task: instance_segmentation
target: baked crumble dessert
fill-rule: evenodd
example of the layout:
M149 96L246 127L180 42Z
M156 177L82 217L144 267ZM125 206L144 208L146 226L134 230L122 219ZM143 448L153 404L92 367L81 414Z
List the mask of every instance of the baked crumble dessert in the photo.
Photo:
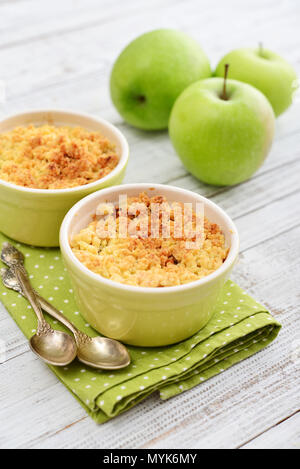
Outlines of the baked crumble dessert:
M106 138L97 132L92 132L80 127L76 127L45 125L39 126L29 125L25 127L18 127L8 132L0 134L0 179L20 186L37 189L67 189L87 184L102 178L110 173L118 165L119 158L115 151L115 146Z
M99 235L99 221L103 220L105 226L111 216L108 210L99 216L95 215L93 221L85 228L75 235L71 242L71 248L77 259L91 271L111 280L128 285L147 287L166 287L180 285L195 281L210 274L220 267L227 257L228 250L225 246L225 238L218 225L209 221L204 216L202 226L202 239L199 247L195 248L188 247L187 241L195 240L196 236L187 238L183 230L179 238L175 222L177 209L182 208L184 204L174 203L169 205L165 197L161 196L149 197L145 192L136 197L127 198L128 209L125 215L125 222L127 226L127 237L121 237L120 218L120 206L115 206L115 237ZM153 225L153 208L158 205L161 209L157 229L158 236L151 237ZM169 215L170 237L163 236L163 214L166 206L170 208ZM195 229L197 225L196 213L191 211L191 226ZM138 208L140 203L147 208L144 213ZM138 227L134 224L136 217L140 217ZM142 229L143 222L145 222L146 231Z

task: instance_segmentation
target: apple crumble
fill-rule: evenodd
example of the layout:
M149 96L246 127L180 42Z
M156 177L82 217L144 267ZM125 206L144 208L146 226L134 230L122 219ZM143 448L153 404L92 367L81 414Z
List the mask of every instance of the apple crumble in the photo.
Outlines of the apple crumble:
M175 209L184 204L174 203L169 205L166 199L162 196L149 197L146 193L142 193L137 197L128 197L125 221L127 228L127 236L121 236L120 206L116 205L114 214L115 226L115 236L103 236L103 231L99 234L99 221L112 216L109 211L100 215L95 215L92 222L78 233L71 241L71 248L77 259L91 271L111 280L128 285L147 287L167 287L185 284L199 279L210 274L220 267L227 257L228 250L225 246L225 238L219 226L203 217L201 244L196 248L187 246L187 239L183 230L180 237L175 229ZM153 237L151 226L154 222L152 217L153 207L162 207L158 220L158 236ZM169 209L169 236L163 236L163 211L167 205ZM140 209L131 210L132 206L139 207L140 202L147 208L143 216ZM191 210L191 222L194 228L196 225L196 213ZM147 232L142 232L141 225L146 221ZM139 215L139 223L135 225L135 220Z
M29 125L25 127L18 127L11 131L0 134L0 179L20 186L38 189L65 189L83 185L93 182L109 174L116 166L119 160L113 144L106 138L97 132L78 127L43 125L39 126Z

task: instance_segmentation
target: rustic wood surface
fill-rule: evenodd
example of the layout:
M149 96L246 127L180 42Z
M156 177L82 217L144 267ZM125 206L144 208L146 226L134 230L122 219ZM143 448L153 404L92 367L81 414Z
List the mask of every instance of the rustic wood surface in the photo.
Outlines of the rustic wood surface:
M267 306L284 327L278 339L267 349L186 393L163 403L155 394L125 414L101 426L96 425L57 379L29 350L26 340L4 308L0 305L0 342L6 346L6 356L0 365L0 447L31 448L300 448L299 394L300 332L299 328L300 228L300 95L289 110L277 120L275 142L266 163L250 181L233 188L218 188L204 185L187 174L173 150L166 132L146 133L127 126L114 109L109 99L108 86L109 73L114 59L127 42L142 32L160 27L172 27L186 31L199 40L215 65L220 57L232 48L256 44L260 41L286 58L300 72L300 38L299 31L300 5L298 0L249 0L242 2L235 0L218 1L214 0L153 0L149 2L138 0L50 0L0 0L0 79L6 88L6 100L0 106L0 117L22 110L37 108L62 108L88 112L108 119L122 130L128 139L131 150L130 162L125 182L161 182L190 189L209 197L223 207L236 222L241 238L241 258L232 278Z

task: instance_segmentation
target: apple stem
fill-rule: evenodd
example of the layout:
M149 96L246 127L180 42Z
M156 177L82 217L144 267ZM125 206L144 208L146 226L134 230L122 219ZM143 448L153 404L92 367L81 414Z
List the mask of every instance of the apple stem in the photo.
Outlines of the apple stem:
M259 42L259 55L262 56L263 56L263 43L261 42Z
M229 64L225 64L224 76L223 91L221 97L221 99L225 100L229 100L228 99L226 91L227 78L228 74Z

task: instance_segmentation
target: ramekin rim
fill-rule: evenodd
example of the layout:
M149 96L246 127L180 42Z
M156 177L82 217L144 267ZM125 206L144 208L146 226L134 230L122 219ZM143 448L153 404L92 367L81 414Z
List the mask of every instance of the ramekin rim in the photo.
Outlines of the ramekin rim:
M61 109L33 109L33 110L16 113L5 116L0 121L0 123L18 116L22 116L41 113L50 113L69 114L75 116L89 118L109 128L114 132L120 143L122 149L120 158L116 167L107 175L88 184L77 186L72 188L58 189L40 189L23 187L0 179L0 187L1 185L10 189L15 190L29 194L29 193L37 195L60 195L76 193L86 189L88 190L100 184L107 182L121 172L127 166L129 155L129 146L127 140L121 131L116 126L105 119L94 116L88 113Z
M66 215L62 223L60 230L60 247L61 251L71 262L78 269L87 277L100 283L108 286L113 289L125 291L138 294L157 294L161 295L169 293L182 292L187 290L191 290L207 283L219 277L235 264L239 251L239 237L237 229L234 223L224 210L212 201L201 195L188 190L169 185L150 183L132 183L114 186L100 190L83 198L72 207ZM192 194L197 198L215 209L221 214L232 233L232 243L230 247L228 255L222 266L212 273L200 279L185 284L161 288L153 287L145 287L129 285L113 281L91 271L80 262L73 253L68 238L68 229L73 217L84 204L94 198L101 193L102 196L119 190L120 188L129 189L134 188L148 190L151 188L169 188L177 192Z

